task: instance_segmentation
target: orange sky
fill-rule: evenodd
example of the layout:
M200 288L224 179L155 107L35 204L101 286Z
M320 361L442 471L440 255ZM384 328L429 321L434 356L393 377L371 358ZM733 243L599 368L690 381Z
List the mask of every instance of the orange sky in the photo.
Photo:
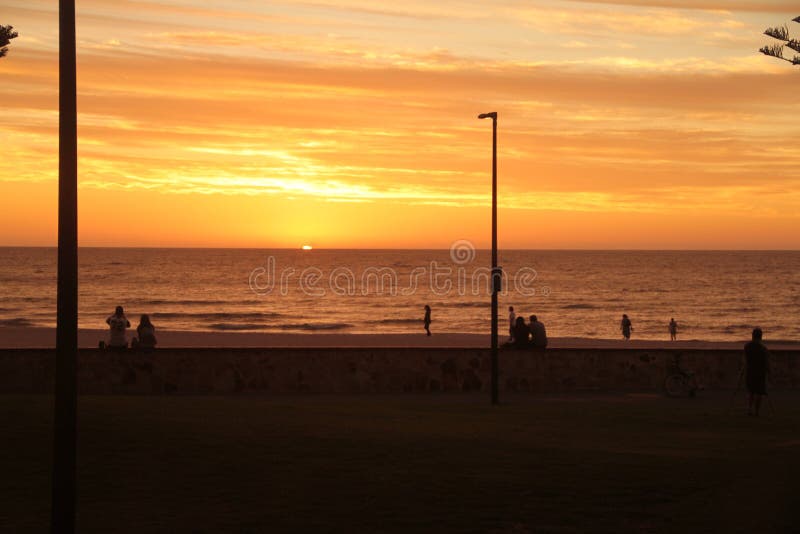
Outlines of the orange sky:
M480 112L499 111L500 245L507 248L800 248L800 150L797 146L800 69L756 53L769 39L760 32L800 14L793 2L676 0L497 1L416 1L214 1L78 0L78 42L80 237L83 246L187 246L446 247L458 238L489 246L491 123L475 118ZM57 1L6 0L0 13L0 24L12 24L20 34L1 63L0 245L53 245L56 241L57 175ZM789 28L800 37L800 24Z

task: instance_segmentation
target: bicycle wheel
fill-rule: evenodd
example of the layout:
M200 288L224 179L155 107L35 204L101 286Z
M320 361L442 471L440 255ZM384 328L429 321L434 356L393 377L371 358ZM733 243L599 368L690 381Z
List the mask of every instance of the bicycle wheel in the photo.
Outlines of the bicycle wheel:
M688 395L688 384L685 376L680 374L673 374L666 377L664 384L664 389L667 396L672 397L680 397Z

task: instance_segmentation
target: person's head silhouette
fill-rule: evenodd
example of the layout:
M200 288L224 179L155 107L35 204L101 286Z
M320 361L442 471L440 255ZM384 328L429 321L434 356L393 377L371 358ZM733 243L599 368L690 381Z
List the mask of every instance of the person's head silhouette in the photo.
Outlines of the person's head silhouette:
M759 329L758 327L752 330L752 340L755 341L761 341L763 337L763 332L760 327Z
M537 321L538 319L536 315L531 315L530 318L530 322L533 323Z
M121 306L117 306L115 309L115 314L116 316L120 316L124 315L123 307Z

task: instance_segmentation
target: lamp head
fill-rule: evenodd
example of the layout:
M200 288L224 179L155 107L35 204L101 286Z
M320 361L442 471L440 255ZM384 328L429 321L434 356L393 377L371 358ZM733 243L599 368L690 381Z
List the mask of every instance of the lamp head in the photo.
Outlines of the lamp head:
M492 112L488 113L484 113L479 115L478 118L481 119L491 118L494 120L498 119L497 118L497 112Z

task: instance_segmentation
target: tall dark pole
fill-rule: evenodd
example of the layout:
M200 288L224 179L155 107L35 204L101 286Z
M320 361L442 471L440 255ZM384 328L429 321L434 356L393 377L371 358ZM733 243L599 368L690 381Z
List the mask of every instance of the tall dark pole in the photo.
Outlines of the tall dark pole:
M54 452L53 461L51 533L70 534L75 532L76 489L76 451L78 286L77 213L77 157L75 0L59 0L59 190L56 366L54 421Z
M492 112L479 115L479 119L491 118L493 125L492 164L492 238L491 315L491 402L495 405L499 403L499 378L498 345L498 294L501 284L501 274L497 264L497 135L497 112Z

